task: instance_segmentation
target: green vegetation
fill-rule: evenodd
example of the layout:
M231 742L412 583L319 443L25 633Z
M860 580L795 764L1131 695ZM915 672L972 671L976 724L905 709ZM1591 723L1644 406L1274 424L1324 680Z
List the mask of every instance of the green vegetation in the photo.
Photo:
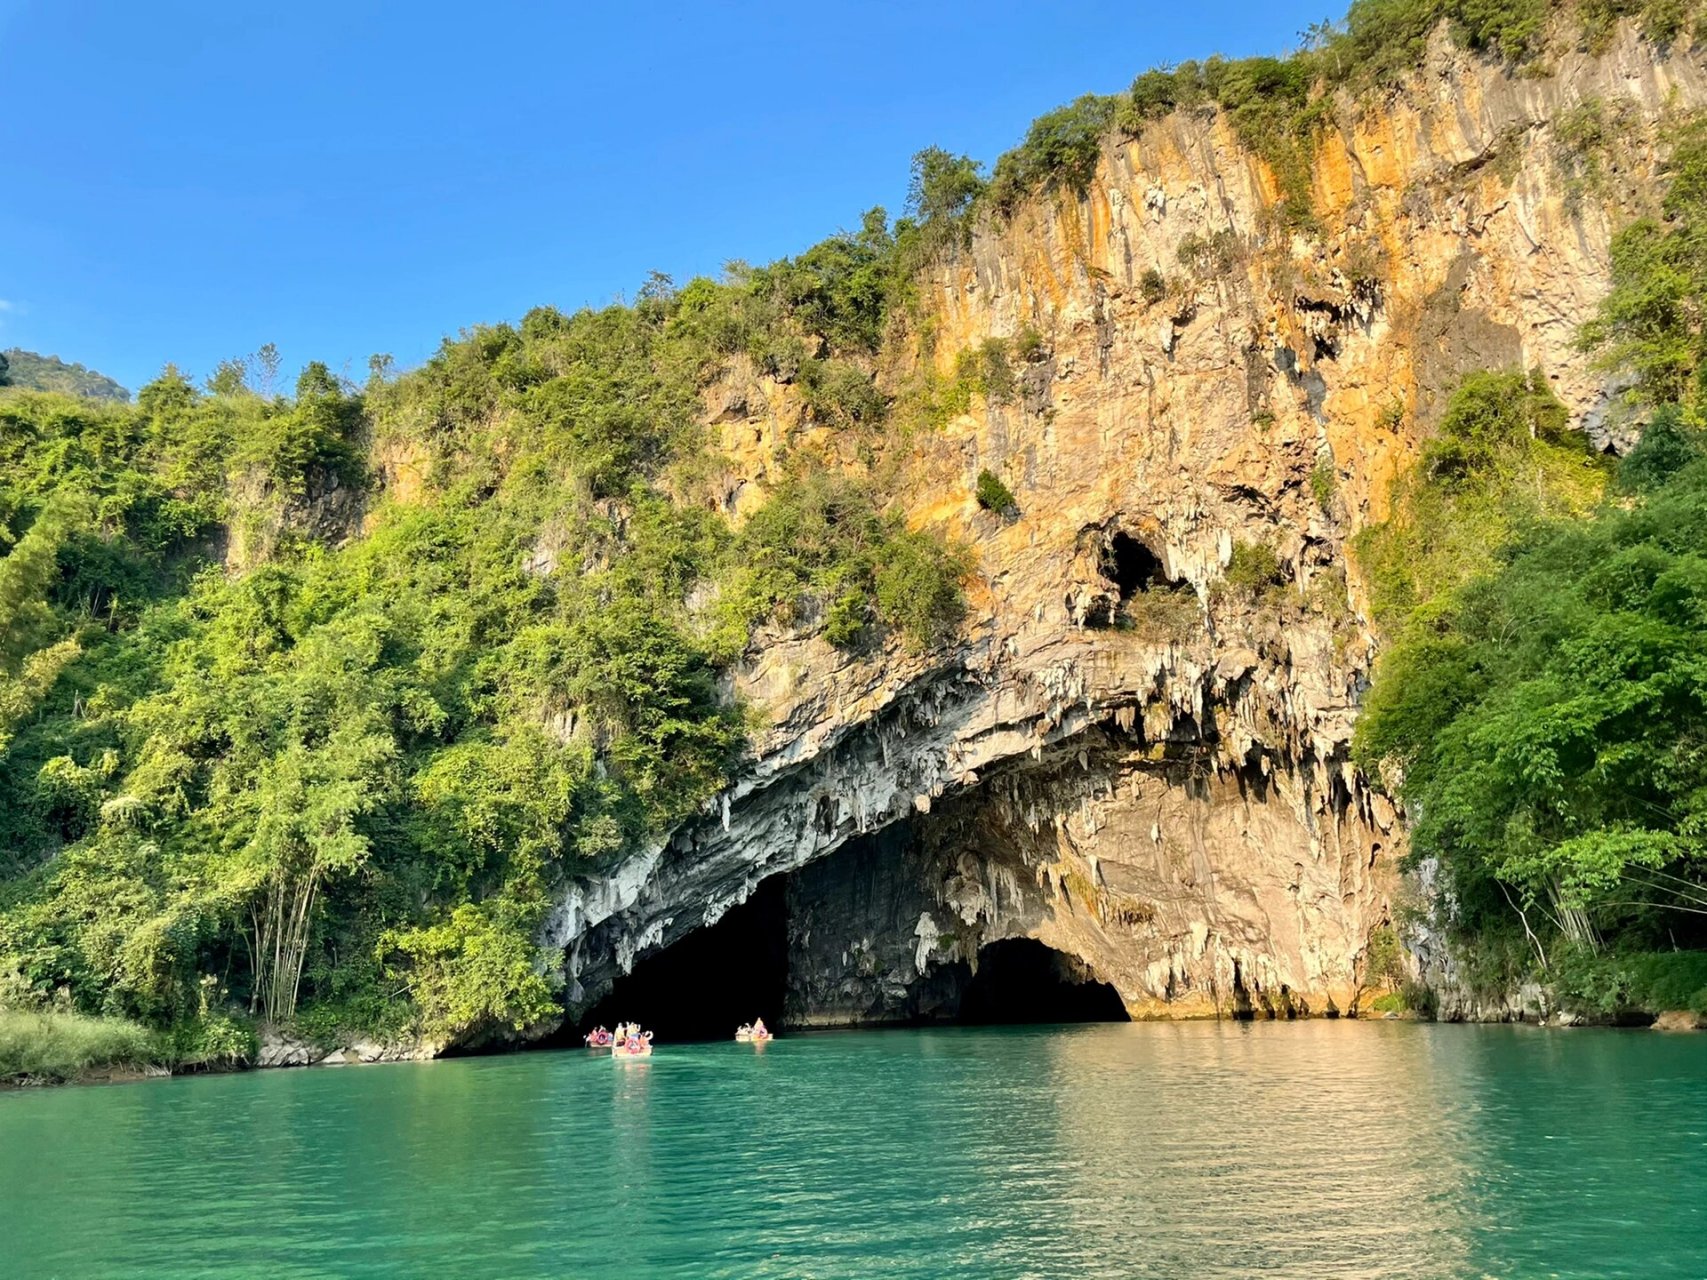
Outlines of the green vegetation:
M891 230L880 211L797 258L677 288L655 276L633 305L567 315L545 308L449 342L418 371L354 388L312 363L283 397L272 352L220 366L203 392L170 368L127 406L9 390L0 407L0 984L15 1007L62 999L76 1012L129 1019L164 1035L155 1061L220 1064L250 1056L253 1021L293 1024L302 1034L473 1036L550 1017L558 1003L534 939L556 888L575 871L606 869L690 816L723 784L744 748L745 712L719 692L719 678L765 624L821 627L831 643L864 646L891 634L918 649L947 639L959 621L967 553L908 526L871 481L809 456L737 533L713 512L699 420L701 385L736 353L798 383L815 416L844 432L874 432L887 412L867 366L906 287L899 257L918 224ZM395 458L421 482L390 501L378 481Z
M714 637L728 650L744 646L751 627L772 619L794 626L826 605L826 638L838 646L853 647L881 626L897 630L917 649L943 640L961 618L959 583L971 567L964 552L907 528L899 513L883 514L866 484L820 469L790 477L744 527L735 542L730 571L718 607L721 625Z
M1410 978L1405 965L1403 947L1397 931L1389 924L1381 924L1370 930L1363 951L1357 956L1354 966L1357 979L1349 1012L1351 1016L1357 1016L1366 993L1385 991L1369 1006L1373 1012L1400 1011L1408 1006L1404 988Z
M1478 373L1467 378L1451 398L1435 439L1427 445L1419 462L1394 488L1390 521L1361 532L1354 546L1366 577L1377 622L1391 634L1399 634L1411 618L1419 627L1428 621L1427 607L1444 597L1452 587L1495 568L1499 551L1523 525L1550 516L1579 517L1592 510L1605 489L1607 464L1589 452L1580 433L1571 430L1567 412L1538 372Z
M1135 593L1120 603L1114 624L1122 630L1132 632L1144 640L1159 644L1182 641L1203 623L1203 608L1195 590L1188 585L1175 586L1159 582L1146 590Z
M9 1011L0 1008L0 1083L34 1082L53 1083L72 1081L99 1071L138 1071L162 1067L171 1059L162 1037L139 1024L118 1018L92 1017L68 1012Z
M1316 139L1331 122L1332 95L1340 90L1368 98L1417 69L1432 33L1443 26L1459 48L1515 64L1530 63L1547 52L1550 35L1600 50L1619 19L1633 19L1646 37L1665 44L1683 37L1707 39L1707 16L1698 0L1576 0L1567 6L1549 5L1546 0L1353 0L1342 22L1314 24L1304 35L1304 47L1286 57L1212 58L1143 72L1125 94L1084 96L1037 119L1020 145L998 159L988 194L995 211L1007 217L1032 193L1066 191L1081 195L1088 189L1103 146L1112 137L1139 135L1147 124L1178 111L1223 111L1244 146L1268 165L1276 185L1275 219L1282 230L1312 230L1311 168Z
M1412 848L1449 864L1466 921L1507 910L1506 893L1525 918L1535 909L1576 947L1593 950L1605 933L1665 939L1667 913L1707 904L1698 869L1707 827L1707 764L1698 741L1705 706L1699 670L1707 636L1707 467L1697 458L1630 505L1612 502L1587 521L1546 523L1517 533L1496 568L1457 587L1408 627L1386 657L1359 733L1359 748L1370 765L1403 766L1403 792L1413 813Z
M1600 351L1606 369L1627 371L1634 376L1633 407L1676 402L1698 415L1707 403L1707 333L1700 321L1700 308L1707 295L1707 255L1702 244L1707 232L1707 122L1699 122L1681 132L1666 167L1670 180L1659 219L1642 219L1620 230L1612 244L1613 289L1596 318L1584 328L1583 345Z
M1615 23L1622 18L1634 19L1644 36L1659 43L1668 44L1687 34L1700 42L1707 34L1698 5L1690 0L1579 0L1576 10L1585 43L1592 50L1602 49L1610 38Z
M988 189L977 162L967 156L955 156L940 148L932 147L919 152L913 159L907 210L917 222L922 250L926 253L952 247L964 248L970 244L973 214L978 199Z
M1594 955L1578 952L1567 953L1554 962L1556 988L1579 1010L1612 1016L1631 1011L1687 1010L1707 1015L1707 951L1661 951L1641 953L1617 953Z
M939 431L956 417L970 412L976 399L981 399L988 405L1006 405L1018 397L1019 380L1010 351L1016 351L1022 361L1035 358L1041 350L1041 337L1029 329L1012 342L995 337L957 353L953 373L945 377L928 365L904 385L893 413L894 425L903 435L912 430Z
M1018 512L1017 501L1008 486L990 470L984 468L978 475L976 485L976 499L980 508L1004 516Z
M1411 814L1413 854L1438 860L1452 892L1454 925L1509 981L1521 945L1532 967L1551 971L1563 992L1598 1010L1698 1002L1707 907L1707 758L1700 731L1707 718L1707 433L1703 432L1698 319L1707 291L1689 250L1707 231L1707 146L1691 129L1673 152L1667 224L1635 224L1617 238L1612 292L1583 338L1636 378L1629 408L1647 420L1642 442L1611 474L1587 452L1539 375L1477 374L1454 397L1439 435L1398 490L1393 519L1359 542L1379 620L1392 638L1358 729L1357 750L1366 768L1396 782Z
M11 386L26 389L55 392L76 397L124 403L130 399L130 392L115 381L80 364L65 362L55 355L44 356L12 347L0 355L0 387Z
M1325 512L1331 511L1338 486L1338 477L1332 457L1324 454L1317 462L1310 473L1309 482L1312 495L1319 509Z
M1273 548L1263 543L1253 543L1240 540L1233 543L1229 560L1217 584L1217 594L1224 594L1248 602L1255 602L1272 593L1279 591L1287 583L1287 576Z
M1193 233L1186 236L1175 251L1179 264L1200 278L1210 279L1226 275L1240 258L1241 248L1237 234L1229 230L1222 230L1206 238Z
M1035 120L1021 144L998 159L988 192L995 208L1005 215L1012 213L1025 198L1037 191L1067 190L1082 197L1094 177L1105 137L1114 123L1120 103L1117 97L1088 94Z

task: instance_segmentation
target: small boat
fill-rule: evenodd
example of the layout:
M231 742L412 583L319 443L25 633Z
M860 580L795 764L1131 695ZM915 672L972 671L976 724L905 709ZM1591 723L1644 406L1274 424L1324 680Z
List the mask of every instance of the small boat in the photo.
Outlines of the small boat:
M611 1046L611 1053L614 1058L638 1058L651 1056L652 1048L649 1038L641 1037L632 1037L624 1043Z
M600 1049L609 1048L616 1042L611 1032L601 1027L587 1034L584 1038L585 1046L591 1049Z

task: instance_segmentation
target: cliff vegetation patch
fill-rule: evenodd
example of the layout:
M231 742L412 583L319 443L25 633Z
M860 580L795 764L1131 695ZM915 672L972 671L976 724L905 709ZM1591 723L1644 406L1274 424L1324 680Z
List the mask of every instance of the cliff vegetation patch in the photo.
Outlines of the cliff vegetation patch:
M1359 757L1400 792L1411 814L1413 854L1438 860L1451 890L1447 916L1480 952L1507 956L1506 984L1526 967L1550 974L1563 992L1599 1013L1650 1000L1696 1007L1699 952L1707 938L1707 759L1699 734L1707 709L1701 662L1707 650L1707 425L1702 409L1699 315L1706 292L1693 249L1707 221L1700 195L1707 162L1697 129L1683 133L1673 153L1666 222L1637 222L1615 240L1612 292L1582 337L1632 383L1624 410L1643 419L1642 442L1612 470L1599 460L1572 457L1569 426L1538 375L1494 374L1473 376L1453 399L1440 433L1401 487L1393 520L1360 544L1377 609L1394 642L1383 658L1356 737Z

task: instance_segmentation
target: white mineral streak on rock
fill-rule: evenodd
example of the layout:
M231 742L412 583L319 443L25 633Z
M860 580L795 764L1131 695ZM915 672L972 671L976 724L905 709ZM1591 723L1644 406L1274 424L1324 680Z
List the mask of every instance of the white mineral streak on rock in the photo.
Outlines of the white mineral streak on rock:
M922 912L914 930L917 943L914 955L914 968L917 973L924 973L928 967L930 955L938 944L941 935L929 912Z

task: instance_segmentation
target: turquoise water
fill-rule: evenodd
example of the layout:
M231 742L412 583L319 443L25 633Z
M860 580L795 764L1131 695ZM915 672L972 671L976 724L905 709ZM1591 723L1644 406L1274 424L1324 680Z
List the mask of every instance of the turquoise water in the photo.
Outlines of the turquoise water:
M0 1095L0 1273L13 1277L78 1276L1063 1277L1707 1277L1707 1035L1310 1022L1293 1024L1169 1024L834 1034L780 1040L769 1046L663 1046L649 1063L620 1063L578 1050L393 1066L270 1072Z

